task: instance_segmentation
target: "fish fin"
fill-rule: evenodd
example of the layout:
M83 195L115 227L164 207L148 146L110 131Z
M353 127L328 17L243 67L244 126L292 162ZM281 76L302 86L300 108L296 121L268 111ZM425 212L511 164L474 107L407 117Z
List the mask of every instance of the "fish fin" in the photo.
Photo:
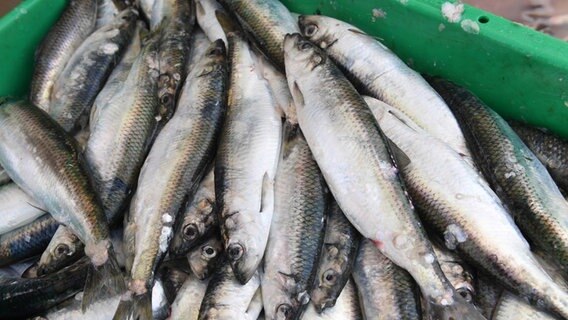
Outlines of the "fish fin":
M274 180L269 177L268 172L265 172L264 176L263 177L261 194L260 211L261 213L265 211L266 209L271 208L270 210L272 210L274 204L273 201L273 194Z
M387 136L386 140L390 150L392 153L395 159L396 163L399 168L399 169L403 169L408 166L411 162L410 158L390 139Z
M112 297L124 293L126 290L125 280L118 264L113 250L111 247L108 251L108 258L105 263L97 267L91 264L87 274L82 303L81 307L83 312L91 305L102 298Z
M295 80L291 89L291 93L294 100L295 105L298 106L303 107L305 106L305 102L303 94L300 89L296 81Z
M241 30L237 23L226 13L222 11L216 10L215 15L218 21L226 35L227 35L232 32L237 33L235 32L240 32Z
M261 288L259 287L251 300L247 309L246 313L250 318L251 319L257 319L261 312L263 308L262 296L261 292Z
M27 204L36 209L45 213L49 214L49 212L44 209L34 205L28 202L26 202Z
M152 320L153 318L152 308L151 291L149 291L141 295L132 296L126 299L121 300L115 313L113 320Z
M476 308L473 304L467 302L467 301L457 294L454 294L454 302L449 305L442 305L429 301L428 304L429 314L432 319L441 320L487 320ZM430 300L426 298L427 301Z

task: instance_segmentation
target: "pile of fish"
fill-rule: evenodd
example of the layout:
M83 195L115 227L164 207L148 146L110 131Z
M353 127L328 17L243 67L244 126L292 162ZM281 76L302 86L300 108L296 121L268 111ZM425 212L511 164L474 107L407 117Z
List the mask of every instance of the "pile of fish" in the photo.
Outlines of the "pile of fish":
M0 98L0 267L0 318L88 319L568 319L568 203L560 190L568 191L568 142L543 130L516 123L508 123L467 90L442 79L420 76L377 40L346 22L323 16L297 16L276 0L142 0L135 3L113 0L72 0L38 49L29 99Z

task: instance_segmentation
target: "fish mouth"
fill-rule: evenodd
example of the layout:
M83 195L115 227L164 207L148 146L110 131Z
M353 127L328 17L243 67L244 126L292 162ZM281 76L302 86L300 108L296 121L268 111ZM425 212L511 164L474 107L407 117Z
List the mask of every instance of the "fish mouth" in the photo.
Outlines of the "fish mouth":
M298 33L289 34L291 33L287 34L286 34L284 38L284 52L286 53L290 53L293 49L296 43L302 38L300 34Z

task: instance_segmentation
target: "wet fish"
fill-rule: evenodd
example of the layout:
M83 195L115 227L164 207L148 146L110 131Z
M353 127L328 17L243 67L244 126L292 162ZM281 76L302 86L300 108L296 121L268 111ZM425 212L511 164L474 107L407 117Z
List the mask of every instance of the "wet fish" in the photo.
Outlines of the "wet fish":
M508 320L512 319L519 320L547 320L562 319L550 315L540 310L533 307L522 299L507 291L505 291L501 296L493 314L492 320Z
M187 204L180 217L181 222L175 226L174 233L169 251L169 255L180 256L184 255L207 239L218 227L217 216L215 210L215 198L214 171L212 168L201 182L199 187L192 200Z
M156 267L166 254L173 234L172 229L179 211L185 201L193 196L214 155L216 144L224 118L226 103L226 80L227 76L226 55L223 41L215 41L210 47L197 65L189 75L181 95L177 112L161 131L153 145L141 171L136 191L131 204L124 233L125 245L128 256L126 266L130 274L129 293L133 296L128 300L121 301L115 317L119 319L131 316L140 316L143 320L151 317L151 299L149 292L154 280L154 272Z
M261 279L261 283L265 317L272 319L299 319L310 300L310 293L314 287L317 267L323 243L325 226L325 216L328 199L327 188L320 171L303 136L297 124L285 123L282 150L275 181L275 201L274 212L264 259L263 273Z
M220 262L219 267L215 272L210 279L199 310L199 320L228 319L241 319L246 320L251 319L256 319L262 309L262 304L259 309L255 303L253 309L248 309L256 295L260 285L260 278L258 272L255 272L248 282L243 285L235 276L231 267L225 257Z
M15 229L30 223L39 217L47 213L37 202L14 183L10 183L0 187L0 217L2 217L0 221L0 235L11 231Z
M311 41L323 48L330 57L341 66L342 70L362 88L364 92L396 108L410 118L419 126L434 136L448 144L455 150L465 156L470 157L466 142L455 118L445 102L429 84L415 71L408 67L405 63L386 47L374 38L346 22L323 16L300 16L299 21L301 32Z
M277 104L278 108L285 116L288 122L293 124L297 123L297 118L295 108L285 75L283 74L274 67L271 62L267 61L266 59L262 59L260 65L262 68L263 77L268 81L269 86Z
M417 282L438 319L481 319L481 315L455 291L442 272L423 229L402 185L397 168L393 162L383 134L364 100L323 51L297 34L286 36L284 45L287 77L297 111L300 126L333 195L349 220L363 236L372 240L382 253L395 263L408 271Z
M140 9L141 13L141 16L144 17L147 22L151 22L152 12L152 11L154 4L158 1L154 0L135 0L136 6Z
M192 273L198 278L202 280L207 278L217 269L217 265L223 253L223 248L221 240L217 236L213 236L201 245L193 249L187 256Z
M227 34L229 44L230 84L227 116L221 137L215 165L215 183L216 203L225 249L237 279L244 284L252 277L259 265L264 254L274 207L274 190L273 186L281 143L281 119L276 109L275 102L267 83L257 67L258 58L239 33L231 32Z
M152 25L154 20L155 15L161 17L159 30L161 34L159 63L160 75L158 85L158 96L160 103L160 115L165 123L173 116L178 99L178 94L186 77L186 66L189 49L189 41L195 22L194 6L192 1L182 0L156 0L152 12Z
M37 272L38 276L40 276L51 273L69 265L76 261L80 258L84 256L84 246L77 236L73 234L72 230L64 226L60 226L57 230L46 249L43 253L38 263Z
M5 266L39 254L46 248L59 225L49 214L45 214L26 225L22 226L7 233L0 235L0 266Z
M207 37L201 29L197 27L195 27L192 32L190 39L189 50L186 66L186 73L188 74L193 68L207 49L211 43Z
M454 112L468 140L475 159L487 180L508 208L518 226L536 247L547 253L558 262L567 275L568 269L568 204L544 166L501 117L468 91L448 82L438 79L431 82L442 95ZM568 318L568 298L565 298L565 313Z
M487 275L482 272L477 273L475 292L476 291L475 299L474 303L480 310L484 316L488 319L492 319L493 312L498 302L501 295L504 291L503 287L493 279Z
M43 111L27 102L7 100L0 106L0 161L13 179L24 191L32 196L55 218L61 223L71 228L85 245L85 251L92 264L85 287L83 304L85 308L100 294L109 294L121 292L124 287L124 280L115 259L103 210L92 186L83 160L72 137L67 134L62 128Z
M474 284L473 269L460 257L454 252L449 250L441 245L436 241L432 241L433 248L442 270L447 279L449 280L456 291L459 294L469 303L473 303L476 295Z
M287 8L279 0L222 0L231 11L235 12L245 30L251 34L259 46L268 57L280 70L284 71L284 61L283 42L286 34L299 32L297 21L291 15Z
M75 263L57 272L41 278L19 279L14 279L0 283L0 317L3 319L20 318L26 318L45 311L72 296L82 288L86 280L90 263L88 258L83 258Z
M125 0L98 0L97 18L95 30L100 28L111 23L114 19L121 11L126 9L128 6Z
M10 182L11 180L10 178L4 169L0 165L0 186L2 186Z
M162 264L159 269L160 278L161 278L166 296L170 304L174 304L173 303L179 291L186 280L190 275L191 271L189 267L187 259L185 258L173 260L169 260L163 263Z
M447 248L453 250L457 249L483 270L497 278L515 292L526 296L543 307L568 317L568 294L558 287L542 269L532 254L529 246L496 195L479 173L464 160L462 156L442 142L429 135L401 113L372 98L366 98L380 126L401 154L406 155L406 160L399 161L401 173L405 180L408 192L419 210L422 220L433 227L437 236L443 237ZM440 163L444 163L444 171L440 170Z
M53 87L49 108L49 114L67 131L75 131L77 127L86 127L81 123L81 116L86 118L95 99L129 42L134 30L137 13L133 10L125 10L109 24L91 34L72 55L63 71L59 75Z
M67 63L75 51L94 30L96 22L97 12L97 0L71 0L56 23L50 30L36 51L34 69L31 83L30 94L30 101L35 105L48 112L54 84Z
M540 129L517 123L511 123L511 126L523 141L546 167L552 177L561 189L568 193L568 142L553 134Z
M201 280L190 274L177 294L176 299L172 305L170 319L176 319L197 320L199 316L200 307L208 287L209 279Z
M93 116L90 123L91 133L85 152L86 161L91 170L97 191L100 196L109 224L113 225L122 220L122 213L126 208L130 196L136 184L142 165L150 147L150 142L157 129L158 104L157 93L159 36L154 34L147 42L134 62L125 79L117 84L116 92L112 96L105 104L98 105L96 111L97 115ZM124 59L130 59L129 55Z
M349 280L342 289L338 297L336 298L336 302L334 306L326 309L321 312L316 311L315 305L309 305L305 313L303 318L313 320L319 319L324 320L359 320L364 319L362 314L357 291L353 280L349 279Z
M310 294L312 302L319 314L325 309L333 307L336 303L338 297L349 279L358 251L361 236L358 232L347 219L337 204L334 199L328 209L324 243L321 256L318 265L315 287Z
M371 240L364 239L361 243L353 271L353 278L358 290L362 310L365 319L369 320L374 319L422 319L420 303L420 294L416 284L408 272L396 265L379 252Z
M210 41L214 41L220 38L227 45L229 45L224 32L218 20L217 21L216 11L225 12L221 4L215 0L195 0L196 10L196 14L197 22L201 28L207 36Z

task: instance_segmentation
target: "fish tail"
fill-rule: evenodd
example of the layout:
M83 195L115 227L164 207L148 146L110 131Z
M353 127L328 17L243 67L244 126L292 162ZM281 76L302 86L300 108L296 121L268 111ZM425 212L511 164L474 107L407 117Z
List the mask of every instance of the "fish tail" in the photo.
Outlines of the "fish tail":
M138 319L136 320L152 320L153 318L152 308L151 291L150 291L140 295L134 295L120 301L120 302L112 320Z
M453 303L449 305L442 305L429 301L428 303L430 319L443 320L486 320L486 318L477 310L473 304L469 303L459 295L455 294L455 299Z
M84 313L90 305L99 300L112 297L123 294L126 290L126 286L124 277L117 262L114 252L111 247L108 251L108 258L106 262L99 266L91 265L88 271L84 291L82 303L82 310Z

